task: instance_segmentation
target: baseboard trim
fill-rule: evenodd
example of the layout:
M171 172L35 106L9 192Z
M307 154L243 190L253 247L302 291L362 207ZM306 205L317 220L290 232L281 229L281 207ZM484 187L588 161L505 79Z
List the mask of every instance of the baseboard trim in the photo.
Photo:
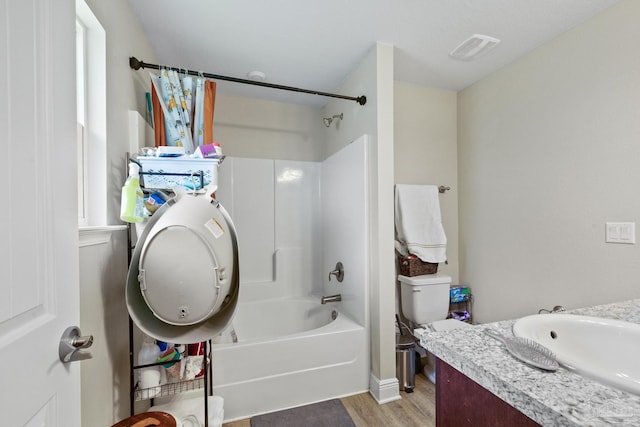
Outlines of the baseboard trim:
M373 373L370 376L369 392L379 405L401 399L399 392L399 382L397 378L393 378L382 380L378 379Z

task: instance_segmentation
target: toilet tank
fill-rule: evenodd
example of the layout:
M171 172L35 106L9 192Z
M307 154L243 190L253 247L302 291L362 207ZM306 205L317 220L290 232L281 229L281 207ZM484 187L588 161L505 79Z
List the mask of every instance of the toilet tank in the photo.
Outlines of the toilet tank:
M450 287L452 280L450 276L438 273L429 275L413 276L411 277L399 275L398 278L401 284L401 303L403 314L406 318L418 324L425 324L446 318L449 310Z

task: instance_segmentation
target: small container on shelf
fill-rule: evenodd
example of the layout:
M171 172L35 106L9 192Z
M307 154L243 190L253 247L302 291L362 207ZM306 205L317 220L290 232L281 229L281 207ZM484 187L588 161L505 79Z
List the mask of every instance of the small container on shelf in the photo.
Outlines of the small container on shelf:
M184 187L190 189L198 189L211 184L217 185L218 177L218 166L221 159L207 158L193 158L188 155L178 157L164 157L138 156L136 160L142 165L142 169L141 173L145 188L150 189L171 189L175 187ZM202 173L202 183L200 182L201 178Z
M471 320L471 314L465 309L461 310L452 310L449 317L460 321L466 322L470 322Z
M455 303L464 302L469 300L469 294L470 296L469 287L457 286L450 289L450 303L454 304Z
M159 366L149 366L139 370L139 384L142 389L147 389L149 398L155 397L158 392L158 387L160 383L161 374ZM151 338L146 337L138 354L138 365L147 365L155 363L160 353L160 349Z
M472 323L471 308L471 295L469 287L463 286L455 286L450 288L450 302L448 318L453 318L463 322Z

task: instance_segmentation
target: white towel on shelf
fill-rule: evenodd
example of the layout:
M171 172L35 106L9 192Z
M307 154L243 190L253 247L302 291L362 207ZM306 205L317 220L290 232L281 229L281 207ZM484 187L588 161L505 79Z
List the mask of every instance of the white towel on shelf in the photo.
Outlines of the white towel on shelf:
M439 193L437 185L415 185L397 184L395 188L395 222L397 238L401 248L405 248L407 253L414 254L424 262L437 263L446 261L446 247L447 239L442 225L439 201Z

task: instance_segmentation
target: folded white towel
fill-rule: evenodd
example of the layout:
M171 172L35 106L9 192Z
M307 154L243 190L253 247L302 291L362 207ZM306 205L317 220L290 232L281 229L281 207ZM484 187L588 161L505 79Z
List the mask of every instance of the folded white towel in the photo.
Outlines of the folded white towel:
M446 246L447 240L441 220L438 186L432 185L413 185L397 184L395 188L395 222L397 239L402 247L406 248L407 252L416 256L425 262L438 263L446 261Z

